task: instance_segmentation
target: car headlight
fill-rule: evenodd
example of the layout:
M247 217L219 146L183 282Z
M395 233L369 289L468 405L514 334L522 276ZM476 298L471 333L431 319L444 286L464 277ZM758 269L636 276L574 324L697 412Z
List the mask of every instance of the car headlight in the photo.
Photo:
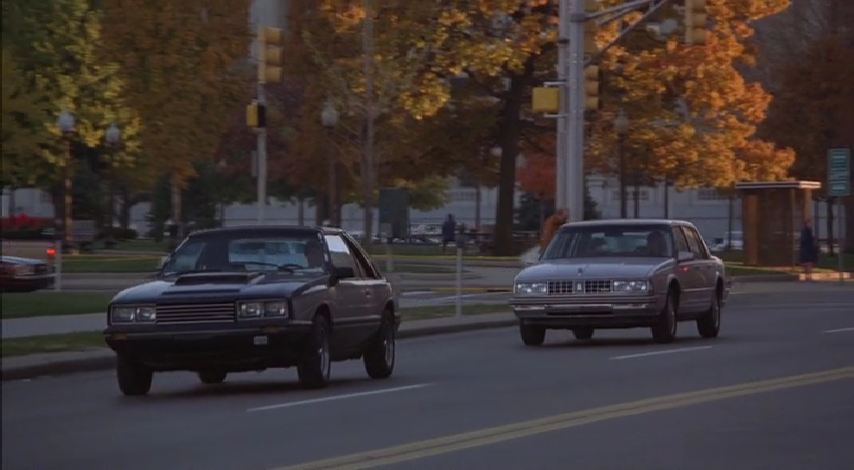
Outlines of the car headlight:
M613 281L612 286L613 293L647 293L651 290L649 281L643 280L630 280L628 281Z
M156 308L153 306L134 306L116 305L111 308L110 317L111 323L152 322L156 320Z
M263 304L259 302L246 302L240 304L238 310L240 318L257 318L261 316L263 311Z
M287 302L281 301L275 302L268 302L264 304L264 316L269 317L283 317L287 316L288 312Z
M517 282L515 285L515 293L519 295L544 295L548 293L548 286L546 282L539 283Z

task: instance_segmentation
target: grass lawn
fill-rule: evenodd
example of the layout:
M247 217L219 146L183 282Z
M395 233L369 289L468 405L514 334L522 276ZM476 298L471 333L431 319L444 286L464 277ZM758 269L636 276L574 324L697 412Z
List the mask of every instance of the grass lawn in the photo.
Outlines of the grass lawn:
M2 344L2 357L20 356L31 354L74 351L82 351L106 347L102 332L81 332L76 333L3 339Z
M404 321L411 320L420 320L453 316L455 313L455 305L443 305L429 306L405 308L401 309L401 314ZM473 315L495 313L505 313L510 311L510 307L505 304L463 304L463 315Z
M53 315L68 315L101 312L105 311L107 305L112 298L112 294L105 293L36 291L31 293L3 293L0 297L2 297L2 315L3 319Z
M62 270L66 273L90 273L94 272L113 273L151 273L157 270L160 262L160 257L154 256L119 256L82 254L80 255L67 255L62 258Z

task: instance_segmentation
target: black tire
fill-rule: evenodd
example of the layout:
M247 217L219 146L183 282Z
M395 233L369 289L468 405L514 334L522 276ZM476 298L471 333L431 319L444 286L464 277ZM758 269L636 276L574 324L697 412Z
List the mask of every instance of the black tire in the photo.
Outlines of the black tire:
M331 368L331 358L329 340L329 329L328 322L324 316L317 316L314 321L311 333L309 335L303 357L297 367L300 384L305 388L322 388L328 385Z
M716 291L715 295L713 296L709 310L697 319L697 326L699 334L704 338L716 338L719 334L721 317L720 319L721 312L720 305L721 303L720 292Z
M206 370L198 372L198 375L201 382L205 384L210 385L220 384L224 382L228 374L224 371L218 370Z
M545 328L541 326L529 325L524 323L520 323L520 335L523 342L526 346L539 346L543 344L545 337Z
M658 323L651 328L652 335L655 342L664 344L673 342L676 337L678 323L676 317L676 308L674 300L674 295L671 291L667 297L665 305L660 315Z
M138 396L147 394L150 390L152 381L152 371L143 365L134 362L128 358L119 355L117 358L117 379L119 387L123 394L129 396Z
M364 363L367 374L373 379L383 379L391 376L394 368L396 347L395 342L395 328L393 316L389 311L383 315L383 319L379 330L366 349L363 356Z
M594 328L590 327L581 327L577 328L573 328L572 331L576 339L581 340L588 340L592 338L594 332Z

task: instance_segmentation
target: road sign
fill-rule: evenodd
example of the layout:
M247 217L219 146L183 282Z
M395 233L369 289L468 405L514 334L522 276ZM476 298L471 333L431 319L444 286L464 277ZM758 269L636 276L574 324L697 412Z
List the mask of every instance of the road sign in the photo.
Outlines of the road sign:
M850 196L850 188L851 153L849 148L835 148L828 150L827 183L828 196L833 197Z

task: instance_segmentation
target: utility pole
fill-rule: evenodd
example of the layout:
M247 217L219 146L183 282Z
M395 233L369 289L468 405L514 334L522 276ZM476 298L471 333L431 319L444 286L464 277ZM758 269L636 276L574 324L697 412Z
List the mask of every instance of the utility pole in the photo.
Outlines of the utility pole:
M567 208L568 157L569 141L569 118L570 102L568 61L569 63L569 5L571 0L560 0L559 7L558 69L558 82L560 86L559 111L557 117L557 133L556 186L555 203L556 209Z
M278 83L282 81L283 71L282 67L283 55L283 33L281 29L270 27L260 27L258 31L257 44L258 76L256 90L256 101L247 108L247 124L255 129L256 133L257 159L257 203L258 207L257 222L260 224L265 222L265 213L267 197L267 159L266 100L264 87L265 83Z
M568 18L561 17L561 24L568 21L569 45L564 50L568 55L568 79L564 83L565 89L563 95L568 96L568 118L564 120L568 128L566 132L568 140L568 146L565 156L566 179L564 181L565 190L564 194L565 198L559 206L569 210L569 220L583 220L584 180L583 154L584 148L584 121L585 95L583 83L584 65L584 24L587 19L584 0L570 0Z
M257 221L260 225L265 222L265 215L267 180L267 152L266 145L267 137L266 126L256 128L257 174ZM263 82L259 81L256 90L258 106L266 108L266 103Z
M374 121L375 117L374 96L374 62L373 58L374 48L374 16L373 0L364 0L365 18L362 33L366 90L365 111L366 117L361 177L363 181L364 233L364 244L371 244L373 237L373 212L374 172Z

